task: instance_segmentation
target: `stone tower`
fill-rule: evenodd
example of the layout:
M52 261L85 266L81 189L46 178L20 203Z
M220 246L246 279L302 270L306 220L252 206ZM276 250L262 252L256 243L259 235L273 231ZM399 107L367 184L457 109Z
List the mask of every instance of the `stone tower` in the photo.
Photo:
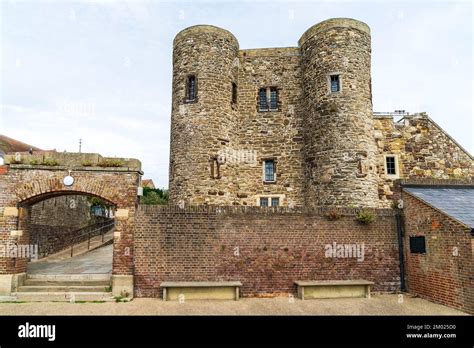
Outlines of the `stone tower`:
M173 45L173 73L170 166L170 203L202 204L207 203L210 195L216 199L211 203L218 203L220 198L225 200L225 192L231 184L230 169L220 165L216 159L220 151L232 142L235 114L231 104L233 87L237 77L239 44L234 36L226 30L206 25L198 25L183 30L175 37ZM190 84L193 84L194 96L189 96ZM219 175L223 176L221 180L212 180Z
M324 21L308 29L299 40L302 74L302 99L301 103L304 123L304 144L305 204L309 206L327 205L340 206L376 206L378 201L376 163L376 145L373 135L372 99L371 94L371 46L370 29L366 24L352 19L337 18Z

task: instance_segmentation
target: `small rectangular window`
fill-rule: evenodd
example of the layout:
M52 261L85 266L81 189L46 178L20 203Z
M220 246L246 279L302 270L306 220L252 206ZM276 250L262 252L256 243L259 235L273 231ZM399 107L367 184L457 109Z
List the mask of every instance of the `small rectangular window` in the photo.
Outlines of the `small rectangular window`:
M409 240L410 246L410 252L413 253L426 253L426 247L425 236L411 236Z
M271 205L272 207L279 206L279 197L272 197L271 200Z
M391 175L397 175L396 166L396 161L395 156L386 156L386 174Z
M278 111L279 103L278 87L267 87L265 88L260 88L259 90L258 101L258 110L261 111Z
M276 88L270 88L270 110L277 110L278 108L278 92Z
M193 101L196 99L197 93L196 94L197 90L196 76L194 75L190 75L187 79L187 86L186 97L187 101Z
M236 104L237 102L237 85L234 83L232 83L232 104Z
M330 75L330 84L331 92L336 92L340 91L340 80L339 75Z
M217 157L215 157L210 160L210 175L212 179L219 179L221 178L220 171L220 163Z
M266 88L261 88L259 91L259 110L262 111L268 110L268 105L266 92Z
M260 206L263 207L268 207L268 197L261 197L260 200Z
M271 182L275 181L275 162L272 160L265 160L264 163L264 181L267 182Z

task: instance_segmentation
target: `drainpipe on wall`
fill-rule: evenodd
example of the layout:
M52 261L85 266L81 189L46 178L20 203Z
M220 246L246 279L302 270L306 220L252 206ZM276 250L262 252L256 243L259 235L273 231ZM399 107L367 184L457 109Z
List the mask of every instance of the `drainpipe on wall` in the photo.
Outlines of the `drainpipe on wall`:
M403 238L404 234L403 229L403 218L401 214L399 209L398 208L395 216L398 240L399 253L400 271L400 285L401 291L406 291L405 276L404 257Z

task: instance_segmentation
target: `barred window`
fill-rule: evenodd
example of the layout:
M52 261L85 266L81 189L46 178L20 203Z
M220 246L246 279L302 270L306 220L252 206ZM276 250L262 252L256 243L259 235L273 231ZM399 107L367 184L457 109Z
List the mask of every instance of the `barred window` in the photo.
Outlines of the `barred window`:
M264 181L267 182L271 182L275 181L275 164L274 160L265 160L264 163Z
M386 156L386 174L391 175L395 175L397 174L396 167L396 161L395 156Z
M261 197L260 200L260 206L263 207L268 207L268 197Z
M259 205L262 207L267 207L271 206L272 207L276 207L280 205L280 197L270 196L266 196L268 197L260 197L259 200Z
M190 75L187 79L187 88L186 97L187 101L193 101L196 99L197 93L197 85L196 76L194 75Z
M331 92L336 92L340 91L340 76L338 75L330 75L330 86Z
M277 110L278 108L278 93L277 89L273 87L274 88L270 88L270 110Z
M259 111L276 111L278 110L279 102L278 89L275 87L268 87L264 88L260 88L259 90L258 107Z
M259 111L268 110L268 106L266 92L266 88L261 88L259 91Z

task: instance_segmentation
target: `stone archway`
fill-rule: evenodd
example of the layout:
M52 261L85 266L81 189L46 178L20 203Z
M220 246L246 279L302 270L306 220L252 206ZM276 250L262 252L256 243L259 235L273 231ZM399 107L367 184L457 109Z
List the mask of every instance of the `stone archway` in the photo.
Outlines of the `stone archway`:
M116 222L113 245L112 286L114 295L124 291L133 295L133 223L138 201L137 193L142 174L140 161L134 159L114 158L104 158L96 154L66 153L52 153L31 155L23 153L5 156L5 164L0 167L0 243L4 252L0 260L0 295L10 295L24 279L26 270L27 258L15 257L8 253L8 247L29 245L29 236L26 228L27 206L47 198L61 195L82 194L98 197L116 206L115 217ZM71 185L65 185L64 178L69 175L75 180Z

